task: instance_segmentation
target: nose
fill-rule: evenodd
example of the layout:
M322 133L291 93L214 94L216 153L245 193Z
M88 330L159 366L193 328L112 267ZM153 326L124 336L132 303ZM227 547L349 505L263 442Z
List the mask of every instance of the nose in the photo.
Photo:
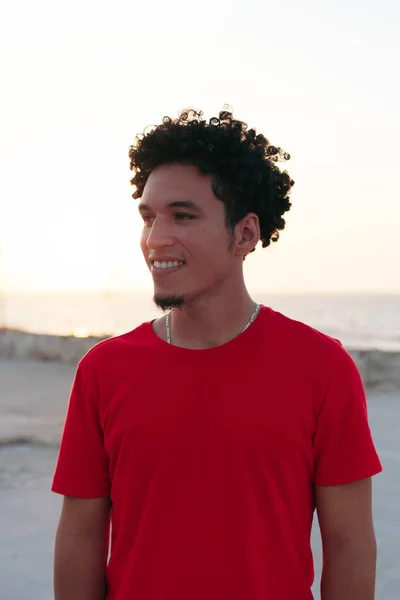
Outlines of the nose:
M161 219L157 216L153 221L151 228L147 236L146 244L149 249L155 249L167 246L171 246L173 244L173 240L172 236L168 230L168 226L166 222Z

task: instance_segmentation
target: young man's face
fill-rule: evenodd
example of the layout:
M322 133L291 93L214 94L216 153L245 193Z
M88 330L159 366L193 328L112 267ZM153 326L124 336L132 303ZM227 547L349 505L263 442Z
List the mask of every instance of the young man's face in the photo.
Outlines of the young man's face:
M203 175L195 166L174 164L157 167L149 176L138 208L143 219L143 229L141 239L141 247L144 257L153 277L155 301L162 309L182 305L185 300L196 298L212 290L217 290L232 271L232 266L240 264L240 257L234 255L230 247L232 236L228 231L225 221L224 204L214 196L211 186L211 177Z

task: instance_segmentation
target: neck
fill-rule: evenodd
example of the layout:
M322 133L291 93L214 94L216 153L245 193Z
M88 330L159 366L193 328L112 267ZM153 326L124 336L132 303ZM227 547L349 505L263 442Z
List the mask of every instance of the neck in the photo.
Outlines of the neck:
M190 349L205 349L219 346L238 336L250 318L256 304L251 298L244 286L241 290L237 290L234 294L225 294L214 297L200 299L192 302L188 301L181 309L171 311L170 318L171 340L174 345ZM161 338L166 339L165 326L165 317L160 324L163 329L159 334Z

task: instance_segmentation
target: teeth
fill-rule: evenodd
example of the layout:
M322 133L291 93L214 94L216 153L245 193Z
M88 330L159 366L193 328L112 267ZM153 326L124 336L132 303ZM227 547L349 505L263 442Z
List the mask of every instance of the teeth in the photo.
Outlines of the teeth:
M164 269L178 267L182 266L184 263L181 261L154 261L153 265L154 265L155 268L160 269Z

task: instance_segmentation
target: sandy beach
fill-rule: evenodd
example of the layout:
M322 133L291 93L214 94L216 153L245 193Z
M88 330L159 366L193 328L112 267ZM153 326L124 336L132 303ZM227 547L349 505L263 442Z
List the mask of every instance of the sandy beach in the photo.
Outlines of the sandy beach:
M30 360L0 359L0 515L0 598L6 600L49 600L53 598L52 579L54 539L62 498L50 492L50 484L57 456L58 445L75 368L74 364L62 362L45 362ZM399 597L400 581L400 476L400 389L376 389L368 392L370 421L374 437L385 471L374 479L374 504L375 524L379 550L376 600L394 600ZM312 535L316 569L316 581L313 589L315 598L319 598L318 588L320 572L320 548L318 527L316 523Z

